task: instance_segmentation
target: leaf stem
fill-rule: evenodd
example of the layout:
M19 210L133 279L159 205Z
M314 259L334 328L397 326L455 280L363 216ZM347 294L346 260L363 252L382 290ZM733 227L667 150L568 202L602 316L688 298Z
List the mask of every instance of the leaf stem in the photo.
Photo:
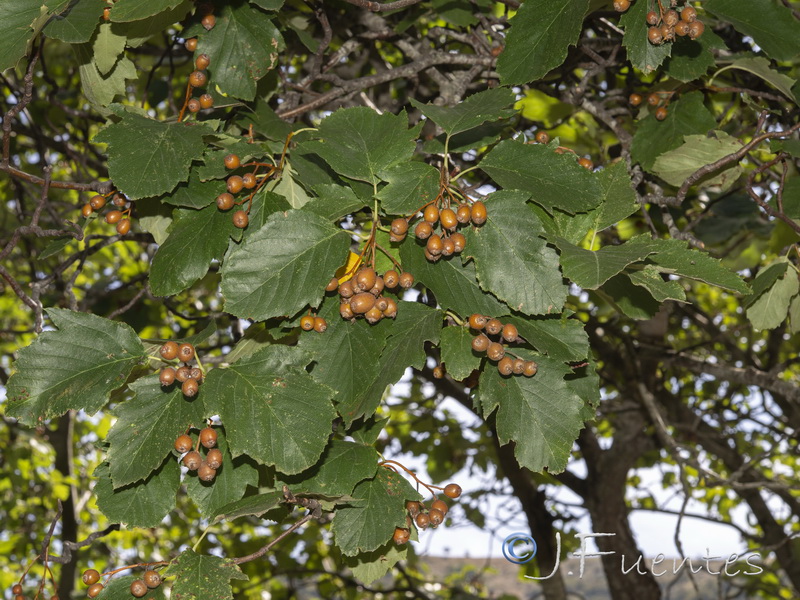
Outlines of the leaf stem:
M207 534L211 529L213 525L213 524L209 523L209 524L204 530L199 538L192 548L192 550L196 552L198 547Z
M387 459L379 463L380 466L394 470L391 465L397 465L407 473L419 484L426 488L436 497L435 489L442 490L443 488L426 483L419 479L416 474L401 463L390 459Z
M453 177L451 181L455 181L465 174L478 169L481 167L478 165L474 165L476 166L470 167L461 171Z
M464 326L467 322L462 319L455 313L449 309L445 310L445 315L448 316L460 326Z

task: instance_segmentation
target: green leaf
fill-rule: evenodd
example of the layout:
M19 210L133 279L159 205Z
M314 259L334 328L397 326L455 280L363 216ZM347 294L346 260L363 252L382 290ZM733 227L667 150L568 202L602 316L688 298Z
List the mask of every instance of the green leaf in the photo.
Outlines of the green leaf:
M518 85L541 79L552 69L561 65L566 57L569 46L577 43L589 4L588 0L573 0L566 2L553 2L546 0L527 0L519 9L516 15L510 22L511 28L506 37L506 46L498 60L497 69L501 77L501 82L506 85Z
M291 208L286 198L271 191L266 191L266 185L254 198L248 227L244 232L245 237L249 237L262 228L273 213L289 211Z
M581 417L584 421L595 420L597 416L597 408L600 404L601 398L600 390L601 386L594 359L590 356L585 366L573 367L573 372L565 377L565 379L573 392L584 401L584 405L581 413Z
M776 153L781 150L795 157L800 157L800 140L796 139L774 139L770 141L770 152Z
M713 116L704 106L702 92L691 92L681 96L679 100L671 104L666 118L662 121L657 121L652 114L642 120L632 140L631 155L634 160L640 163L645 170L651 170L658 156L683 144L685 136L694 134L703 135L709 131L716 128L716 122ZM638 1L636 4L645 4Z
M113 22L113 12L112 16L112 30L117 34L127 38L127 47L136 48L142 45L154 35L161 34L175 23L183 20L187 13L194 8L194 4L189 0L181 0L174 8L161 12L149 18L125 23Z
M756 44L768 55L778 61L791 61L800 54L800 22L794 17L790 8L775 0L751 0L744 2L737 0L708 0L703 3L703 8L721 19L730 23L740 32L752 37Z
M475 2L466 2L462 0L431 0L430 5L437 19L444 21L448 26L469 27L476 25L479 22L475 13L482 12L486 13L491 5L491 0L475 0Z
M414 150L417 128L408 129L406 112L402 111L397 116L387 112L380 115L365 106L336 110L320 123L316 135L320 139L301 144L304 149L315 152L321 157L340 175L374 184L381 182L378 174L397 164L408 162Z
M282 172L280 179L275 187L273 191L285 198L289 205L289 208L300 208L309 202L311 198L300 183L297 173L292 168L291 163L287 161Z
M800 219L800 177L787 177L783 190L783 202L784 214L793 219Z
M390 417L378 418L374 414L371 418L365 419L348 429L348 433L352 436L355 441L367 445L374 446L383 430L390 421Z
M293 489L300 489L306 494L318 494L329 497L350 495L356 485L363 480L373 478L376 473L379 455L373 447L347 441L333 440L324 453L319 463L307 471L297 476L286 479L286 483Z
M255 99L257 82L276 66L279 54L284 48L284 41L279 31L265 13L245 3L232 6L227 4L215 13L216 23L212 30L199 36L197 53L207 53L212 58L209 70L209 79L224 94L249 101Z
M464 317L476 312L497 317L509 314L509 308L494 297L481 289L477 281L475 265L473 260L464 265L459 257L445 258L433 264L424 258L424 247L411 235L400 246L400 254L404 268L414 275L416 281L420 282L433 292L439 306L446 310L452 310Z
M218 516L222 510L231 504L242 499L248 486L257 487L258 483L258 470L253 461L247 456L240 456L234 459L229 452L224 429L216 428L218 433L217 446L223 455L223 464L217 471L215 479L211 482L202 482L195 472L189 475L186 483L188 495L197 506L203 517L210 518Z
M746 57L742 58L738 58L728 65L718 70L711 79L714 79L723 72L730 69L742 70L754 74L768 83L777 89L787 97L796 103L798 102L792 90L797 81L771 68L769 60L764 57Z
M243 574L238 566L229 559L197 554L191 549L187 549L176 559L170 569L170 575L176 576L171 592L171 600L233 600L230 580L249 580L247 576Z
M92 0L48 0L48 7L52 15L42 32L48 37L69 43L84 43L90 41L102 15L102 6Z
M545 357L538 357L538 373L532 377L518 376L503 377L496 368L486 368L482 373L478 390L478 397L485 419L497 408L496 421L499 441L502 445L515 441L515 455L520 465L534 472L539 472L546 468L551 473L562 472L566 466L574 442L583 426L582 411L584 402L563 378L571 370L558 361Z
M332 523L332 529L337 545L343 554L352 556L362 552L369 552L383 545L392 538L396 526L404 527L406 522L405 504L407 500L418 500L422 498L404 477L386 468L380 468L375 478L359 483L354 490L353 495L357 500L337 510Z
M440 176L438 170L425 163L415 161L398 165L382 173L382 178L389 182L378 194L382 209L388 214L401 215L407 215L419 210L422 205L437 198L440 187Z
M161 386L157 374L134 381L130 386L135 395L133 399L124 402L117 409L118 418L107 437L109 443L108 456L111 477L115 488L144 479L163 462L164 458L171 453L176 438L187 430L190 425L203 426L204 406L200 397L190 400L184 397L177 383L167 389Z
M210 180L224 180L231 174L229 170L224 164L224 158L230 154L238 155L241 163L249 162L254 159L261 159L268 153L261 144L251 144L243 139L236 140L226 136L217 142L225 146L221 148L208 148L204 153L202 166L193 168L190 177L190 183L193 179L199 182L206 182ZM221 191L225 191L224 187Z
M638 1L632 3L630 7L621 17L619 23L625 30L623 37L623 45L626 49L628 58L635 68L647 74L658 68L671 53L673 43L666 43L655 45L649 42L648 35L649 26L646 21L646 15L650 8L650 3Z
M279 117L269 105L265 99L257 98L253 106L242 106L237 112L234 121L241 128L247 130L252 125L254 131L271 140L278 141L285 140L287 136L291 133L293 129L292 125Z
M262 320L277 316L294 314L306 305L314 307L319 305L326 286L336 269L344 263L350 241L347 233L312 213L304 210L292 210L285 213L275 213L269 217L263 227L245 239L242 244L231 251L222 270L221 292L225 300L225 311L240 317Z
M787 259L779 259L760 271L752 283L752 292L744 301L744 306L747 307L763 293L768 289L781 277L785 274L789 266Z
M230 213L218 210L215 204L199 210L180 209L175 212L179 217L173 226L166 241L160 246L153 257L149 280L152 293L157 296L170 296L187 289L207 273L212 259L221 259L227 249L230 237L239 233L233 224Z
M663 302L667 300L674 300L682 302L686 301L685 291L678 281L664 281L660 269L653 265L647 265L641 270L629 272L627 274L633 284L645 288L656 301Z
M212 205L218 195L226 191L226 185L224 181L218 180L205 181L201 180L200 169L194 168L190 170L188 181L179 183L171 192L161 197L163 202L170 205L199 209Z
M171 192L180 182L187 181L192 160L200 158L204 149L203 136L212 132L205 127L191 123L166 123L146 118L134 113L125 111L120 122L108 126L94 137L93 142L108 144L108 162L109 174L116 187L132 200ZM146 145L140 142L147 140Z
M104 107L112 103L117 96L124 95L126 88L126 81L135 79L139 76L134 63L124 56L119 59L110 73L102 75L94 61L93 48L89 43L72 46L78 59L82 90L89 102L99 107Z
M790 330L792 334L800 333L800 294L791 299L789 308L790 326Z
M671 77L683 82L688 82L704 76L708 70L716 65L714 50L726 49L725 42L708 27L702 36L694 40L687 37L679 37L672 43L671 56L667 58L664 64L664 71Z
M115 66L119 57L124 51L126 40L124 36L118 35L112 32L112 28L110 24L106 23L101 25L99 29L93 45L94 53L94 62L100 74L104 76L108 74Z
M567 319L559 317L524 317L515 316L508 320L516 326L520 335L530 344L539 351L558 361L565 362L584 360L590 354L588 337L581 322L576 319Z
M638 320L650 319L657 313L661 306L645 288L634 285L625 274L620 274L607 281L599 290L601 297L612 305L616 310L630 318Z
M8 397L7 416L16 418L27 425L34 426L41 420L59 416L71 409L83 410L92 415L105 405L111 392L124 384L129 374L145 355L142 343L131 328L124 324L88 314L53 308L46 311L58 331L45 331L29 346L20 350L18 359L15 364L16 372L9 380L7 391Z
M265 10L272 11L276 11L280 9L284 4L284 0L249 0L251 4L253 4Z
M456 134L449 139L448 150L451 153L465 152L469 150L491 145L499 139L504 131L508 128L510 119L503 119L493 122L489 122L461 133ZM432 154L444 154L447 135L443 134L425 142L422 149L427 153Z
M319 184L313 187L314 191L318 197L307 204L303 209L318 215L327 221L334 221L348 214L354 213L366 206L366 201L358 197L351 188L334 184Z
M558 267L558 256L538 235L544 232L541 223L531 208L525 203L526 194L518 192L495 192L485 200L488 216L485 224L469 232L465 253L475 258L478 280L483 289L489 291L513 308L526 314L547 314L560 311L566 299L567 290Z
M408 367L420 369L424 366L426 355L424 348L425 342L438 343L441 330L442 312L418 303L399 302L398 314L394 322L379 360L377 370L372 370L369 385L361 389L359 393L351 397L337 396L338 410L348 426L362 416L369 417L374 413L381 401L387 386L398 382Z
M480 368L481 357L472 351L471 343L474 337L467 327L451 326L442 328L440 344L441 352L441 362L445 365L447 373L455 380L461 381L468 377L473 371Z
M689 135L684 138L685 143L677 148L660 155L653 164L652 171L668 183L674 186L678 187L701 166L710 164L741 149L742 145L738 140L721 131L715 130L713 136L703 135ZM723 191L733 184L742 172L742 167L737 163L732 166L721 171L717 171L699 181L706 186L719 186Z
M219 509L215 522L226 520L230 521L242 516L260 516L280 505L285 499L283 492L277 490L246 497L227 505Z
M180 470L176 460L170 456L159 468L143 481L115 489L112 484L108 463L101 463L92 474L97 480L94 490L98 509L113 523L122 523L130 527L141 527L146 528L158 526L164 518L175 506L177 493L180 483Z
M505 88L493 88L474 94L453 107L444 107L431 104L423 104L413 99L411 101L412 105L419 109L426 117L442 127L448 137L475 128L487 121L493 121L511 116L517 112L513 109L507 109L516 99L514 92Z
M296 474L315 464L326 446L335 412L331 402L332 390L315 382L302 368L283 366L288 355L286 346L269 346L225 369L221 368L211 370L202 388L207 414L219 414L225 427L232 456L247 455L261 464L274 465L281 473Z
M140 0L117 0L110 15L113 22L125 22L141 20L176 7L183 0L148 0L145 3Z
M571 155L555 153L551 147L541 144L528 144L514 140L506 140L498 144L480 163L480 168L492 177L497 184L506 189L514 189L526 191L534 202L551 212L556 208L568 213L584 212L599 205L601 192L597 178L585 168L581 167Z
M69 243L75 240L75 238L71 236L66 236L52 239L36 258L41 261L56 255L63 251Z
M400 560L406 560L408 552L408 545L400 546L391 542L367 553L360 553L353 557L345 557L345 563L352 572L354 577L367 586L386 575Z
M598 232L608 228L637 211L639 207L627 168L624 161L620 161L611 166L604 168L596 174L601 191L601 204L591 213L594 217L593 228Z
M552 215L539 205L531 203L530 207L539 220L544 232L543 236L549 241L558 238L563 238L571 243L578 244L585 238L591 227L594 213L598 209L593 209L588 212L582 212L571 215L556 209Z
M559 238L556 242L561 252L561 263L565 276L577 285L585 289L597 289L609 279L623 270L632 263L642 260L654 251L643 245L624 244L617 246L606 246L596 251L587 250L571 244L565 240Z
M747 317L756 330L774 329L783 323L787 317L792 299L800 290L797 271L793 268L788 268L785 274L774 282L770 287L749 304L746 310Z
M629 241L628 244L642 244L649 248L654 253L647 259L659 266L661 271L676 274L741 293L748 293L750 290L748 286L737 274L722 266L720 261L702 252L688 248L688 243L681 240L650 239L645 234Z
M38 0L3 0L0 4L0 73L9 68L15 67L21 57L25 55L29 41L33 36L33 24L43 11L43 2Z
M337 391L334 401L345 402L360 397L378 377L380 371L379 358L391 328L389 320L382 322L375 326L370 325L362 318L353 323L343 320L339 315L338 302L328 301L319 314L328 321L328 328L324 335L303 335L297 346L317 358L312 373L313 379Z
M128 600L132 597L130 587L134 580L140 579L142 576L132 575L117 576L110 580L98 597L101 600ZM147 593L141 598L144 600L162 600L165 598L164 589L164 585L154 589L148 589Z

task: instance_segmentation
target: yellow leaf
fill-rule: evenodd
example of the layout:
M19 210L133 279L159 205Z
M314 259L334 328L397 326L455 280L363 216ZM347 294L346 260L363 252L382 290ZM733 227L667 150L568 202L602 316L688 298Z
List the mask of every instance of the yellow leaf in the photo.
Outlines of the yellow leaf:
M357 254L351 251L350 250L346 264L339 268L335 273L335 275L339 281L340 284L352 278L358 265L361 261L361 257Z

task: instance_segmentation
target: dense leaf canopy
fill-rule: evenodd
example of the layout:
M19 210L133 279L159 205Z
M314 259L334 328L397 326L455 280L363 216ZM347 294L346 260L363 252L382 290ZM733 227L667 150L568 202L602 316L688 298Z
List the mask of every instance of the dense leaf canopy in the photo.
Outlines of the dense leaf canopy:
M720 582L720 598L800 596L800 398L796 349L800 338L800 3L796 0L630 0L373 1L6 0L0 3L0 63L3 106L0 355L4 446L0 461L0 584L77 598L81 571L103 571L101 599L130 597L149 568L165 580L144 597L190 600L307 596L482 597L494 592L472 575L426 573L419 545L439 529L471 524L502 538L508 529L487 507L512 500L539 544L526 573L546 573L570 549L581 517L611 536L598 539L606 588L613 599L656 600L667 592L652 571L622 573L619 556L642 554L630 522L632 510L676 515L676 541L694 517L733 528L765 568ZM535 587L549 600L566 600L573 584L563 566Z

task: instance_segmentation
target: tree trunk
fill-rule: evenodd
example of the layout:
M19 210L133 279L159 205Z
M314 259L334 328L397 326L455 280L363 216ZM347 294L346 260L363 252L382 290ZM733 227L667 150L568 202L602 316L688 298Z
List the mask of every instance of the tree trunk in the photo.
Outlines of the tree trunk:
M594 532L615 534L595 538L599 551L614 553L600 557L612 600L660 600L661 591L654 577L643 561L627 573L623 573L623 555L625 570L630 569L641 555L630 527L625 497L628 473L638 457L653 446L652 440L644 435L643 418L638 412L631 412L620 415L613 446L607 450L601 449L593 433L587 429L582 432L579 441L588 471L583 499L590 515ZM626 434L630 437L619 437Z
M501 470L514 489L514 494L520 501L528 521L529 526L537 545L536 560L540 570L540 577L546 577L552 573L552 577L537 581L541 584L545 600L567 600L567 592L560 567L554 571L554 565L561 563L555 538L554 518L545 505L546 496L533 481L529 471L520 467L513 454L513 444L508 444L501 447L494 429L493 437Z
M72 477L73 435L73 415L71 411L61 417L56 428L49 435L50 442L55 451L55 468L65 477ZM77 542L77 523L75 513L75 489L70 485L70 494L62 503L61 536L62 542ZM68 564L62 565L59 580L59 598L70 598L74 588L78 557L74 553L72 559Z

